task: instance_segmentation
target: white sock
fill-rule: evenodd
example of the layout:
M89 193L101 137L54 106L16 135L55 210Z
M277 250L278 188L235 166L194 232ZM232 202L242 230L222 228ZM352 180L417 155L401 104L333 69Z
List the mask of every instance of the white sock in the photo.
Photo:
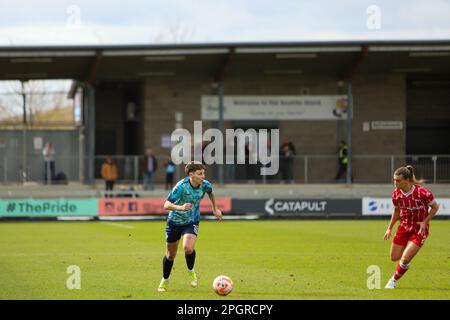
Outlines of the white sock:
M400 263L399 263L402 268L405 269L409 269L410 265L410 263L406 264L404 264L401 260Z

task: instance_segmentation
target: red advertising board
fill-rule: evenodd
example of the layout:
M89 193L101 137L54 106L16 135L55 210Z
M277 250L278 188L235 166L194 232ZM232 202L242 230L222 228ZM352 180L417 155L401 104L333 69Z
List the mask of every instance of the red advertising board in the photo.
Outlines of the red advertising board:
M163 215L169 212L162 207L167 198L101 198L98 202L98 211L100 216L109 216L132 215ZM226 213L231 211L231 198L225 197L223 198L216 198L216 203L219 209ZM203 214L212 212L212 207L209 198L202 199L200 206L200 212Z

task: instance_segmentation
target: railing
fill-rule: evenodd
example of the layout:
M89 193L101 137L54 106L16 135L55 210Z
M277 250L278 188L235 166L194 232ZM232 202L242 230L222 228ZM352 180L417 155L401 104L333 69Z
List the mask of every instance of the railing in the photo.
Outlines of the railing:
M306 155L295 157L289 160L279 158L279 173L274 176L264 176L260 174L261 165L238 164L230 165L223 165L224 183L259 183L263 184L276 183L322 183L345 182L345 175L338 181L334 180L338 169L338 157L333 155ZM354 155L352 159L353 183L391 183L394 170L399 167L409 164L416 168L417 178L423 178L429 183L450 183L450 155ZM32 182L43 183L45 174L44 160L40 154L27 155L26 169L23 170L24 164L21 157L6 156L0 157L0 180L5 183L16 182ZM138 185L142 184L144 156L112 156L113 162L117 165L119 177L117 183ZM86 158L60 156L56 155L55 160L55 175L63 171L69 182L83 182L86 177L88 162ZM154 184L165 184L164 162L168 157L157 157L158 167L154 177ZM208 165L206 173L208 179L218 183L219 165ZM96 156L94 163L95 178L101 181L100 170L107 156ZM174 179L176 181L184 176L184 165L178 165Z
M409 164L416 168L417 178L423 178L429 183L450 183L450 155L354 155L352 159L352 178L353 183L391 183L393 178L393 173L396 168ZM292 168L293 174L289 174L289 160L284 160L280 159L280 168L277 176L263 176L259 175L260 165L234 165L235 178L230 181L225 173L225 182L250 183L323 183L346 182L346 177L345 173L339 180L335 180L338 170L338 157L333 155L309 155L307 156L297 156L292 159ZM213 166L215 172L217 172L217 166ZM217 178L217 174L213 176ZM226 172L226 166L224 170Z

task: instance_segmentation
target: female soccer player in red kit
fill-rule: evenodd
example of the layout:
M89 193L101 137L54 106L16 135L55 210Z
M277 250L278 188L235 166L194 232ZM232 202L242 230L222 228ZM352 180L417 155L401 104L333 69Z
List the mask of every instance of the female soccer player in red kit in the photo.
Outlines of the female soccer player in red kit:
M400 223L390 249L390 256L392 261L400 261L393 276L384 288L393 289L397 286L397 281L404 275L409 268L411 260L418 252L425 241L429 233L429 222L438 211L439 207L431 191L419 185L421 181L417 181L414 174L413 166L399 167L394 173L393 180L394 178L395 189L392 194L392 201L395 208L391 218L390 223L384 236L384 241L389 239L396 221L400 219Z

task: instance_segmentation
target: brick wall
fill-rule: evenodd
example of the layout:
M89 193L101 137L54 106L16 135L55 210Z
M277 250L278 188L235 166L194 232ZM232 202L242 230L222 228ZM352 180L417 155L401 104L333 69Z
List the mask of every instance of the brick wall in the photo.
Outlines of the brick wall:
M353 80L354 109L353 130L353 154L403 154L405 150L406 93L404 76L399 74L388 74L384 75L360 75ZM204 77L159 77L146 79L144 89L144 143L146 147L151 146L157 155L167 155L169 150L161 148L161 136L173 132L175 124L175 112L183 112L183 127L193 133L193 121L200 120L200 96L212 94L211 79ZM337 88L337 78L325 75L259 76L228 77L224 85L224 95L299 95L305 87L311 95L331 95L343 93L342 88ZM280 121L276 122L280 130L280 140L288 139L292 140L300 156L321 154L336 155L339 140L346 138L345 121ZM385 160L371 161L355 161L355 176L366 178L389 174L390 166L386 169ZM335 159L310 159L311 177L329 179L335 175L337 167ZM384 121L386 120L399 120L404 122L403 130L382 130L363 132L363 121ZM303 179L303 159L298 159L295 175L297 179ZM163 170L159 170L156 182L163 182ZM236 124L226 120L224 128L231 128ZM206 120L203 124L203 131L213 124Z

